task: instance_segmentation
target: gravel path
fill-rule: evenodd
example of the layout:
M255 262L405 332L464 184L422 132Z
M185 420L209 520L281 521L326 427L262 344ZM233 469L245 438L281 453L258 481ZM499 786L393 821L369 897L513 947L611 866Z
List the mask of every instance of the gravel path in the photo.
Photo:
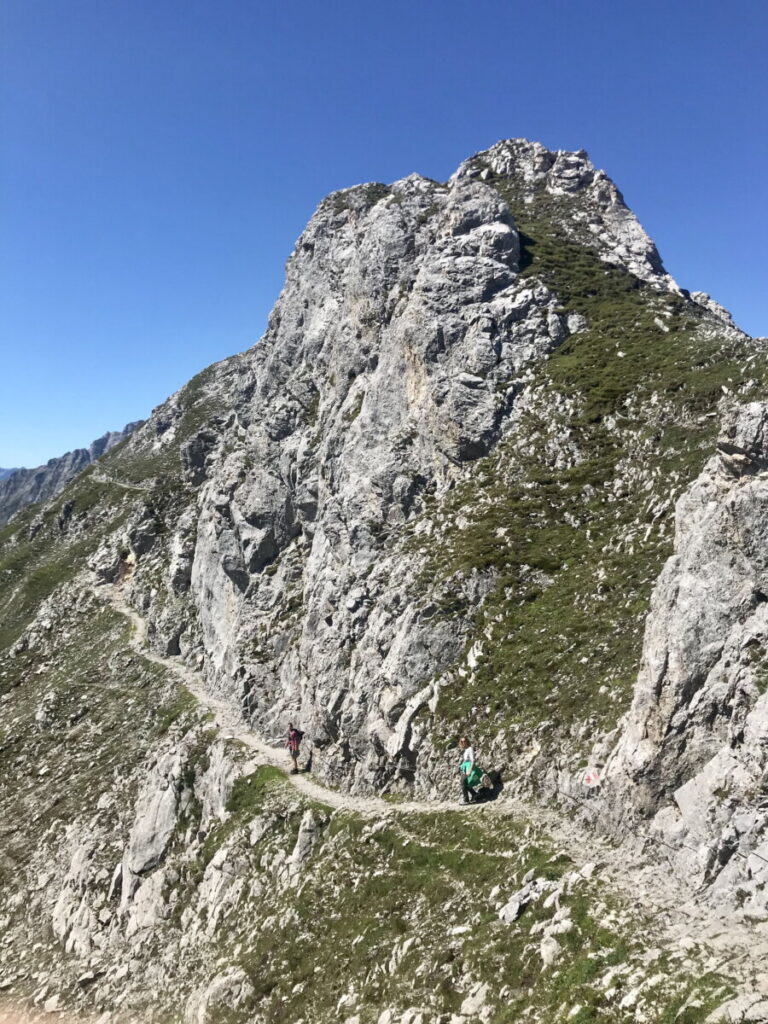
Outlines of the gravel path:
M90 478L95 482L115 486L124 490L135 492L147 492L152 490L154 484L150 483L135 484L118 480L99 470L95 470Z
M420 813L457 812L488 817L507 815L541 826L559 850L567 854L579 868L594 863L597 876L624 902L654 916L660 941L671 942L702 956L707 970L721 971L735 980L747 1001L768 997L768 929L734 919L705 901L706 893L697 895L686 889L659 858L639 854L628 846L616 845L555 809L506 796L492 803L466 807L455 801L407 801L392 803L375 796L362 796L327 788L305 774L286 776L299 793L328 806L378 818ZM146 621L127 603L120 587L93 587L93 593L131 621L134 627L130 644L141 656L173 673L202 706L214 715L213 725L226 737L240 741L252 751L254 765L269 764L287 771L291 764L286 750L269 745L246 726L236 708L208 692L204 678L175 657L164 657L148 649ZM768 1017L742 1017L739 1012L732 1020L768 1020Z

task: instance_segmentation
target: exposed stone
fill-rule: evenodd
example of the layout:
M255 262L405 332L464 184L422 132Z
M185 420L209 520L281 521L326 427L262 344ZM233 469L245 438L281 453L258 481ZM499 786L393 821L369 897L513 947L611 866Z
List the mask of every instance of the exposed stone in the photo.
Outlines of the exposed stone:
M616 603L618 557L657 529L661 551L676 485L652 476L664 463L640 457L670 425L687 442L692 412L676 413L661 383L649 398L643 387L594 421L577 383L554 387L556 349L594 343L593 312L574 313L556 292L555 273L539 273L504 195L516 192L521 213L543 195L546 210L569 211L556 238L599 254L598 278L618 279L643 298L635 312L666 347L683 325L697 342L713 331L742 354L748 342L709 300L682 295L615 186L585 157L514 139L466 162L446 185L414 175L390 186L359 186L325 199L298 242L266 334L254 349L205 370L133 432L119 455L91 473L112 501L79 511L75 501L41 509L2 549L12 555L5 582L17 587L15 556L33 539L76 575L40 604L0 665L1 750L22 821L4 824L0 874L20 883L0 896L0 963L46 963L25 983L41 1005L53 990L130 1020L152 1001L158 1016L178 1017L183 991L189 1024L252 1022L293 1011L306 1024L316 1017L311 991L339 955L365 966L360 975L330 982L335 1019L353 1023L381 1010L378 1024L430 1024L445 993L440 1019L460 1024L489 1019L521 993L471 976L465 951L479 925L494 954L522 940L526 974L566 962L582 925L572 900L595 896L598 925L637 935L637 924L602 901L603 854L558 840L544 868L531 835L494 852L496 884L478 892L470 873L452 876L454 857L474 857L471 841L444 848L436 881L448 895L444 917L425 889L395 911L379 878L418 846L427 864L441 836L407 835L412 807L390 813L373 792L425 801L457 794L449 702L491 665L505 616L481 618L497 593L515 610L560 585L547 554L519 568L519 594L485 553L516 548L551 517L578 542L593 529L593 504L638 501L637 517L595 548L594 593ZM717 455L678 506L678 547L657 585L636 697L623 730L604 731L588 763L581 756L598 731L591 711L562 729L557 678L533 727L498 726L493 694L466 703L467 728L483 730L483 765L503 768L510 792L560 795L619 834L665 845L681 881L707 884L706 899L723 904L761 958L767 859L764 750L768 724L761 665L768 643L765 411L757 403L727 415ZM436 579L421 543L440 553L450 530L474 544L474 506L492 500L475 485L513 451L536 504L520 523L507 511L479 541L482 555ZM600 1003L650 1021L648 957L629 949L632 964L597 970ZM624 454L613 478L589 484L557 519L552 498L600 456L572 436L586 417ZM266 764L289 764L260 740L282 740L289 720L306 732L300 756L325 791L301 774L290 790ZM648 938L669 953L674 974L696 980L718 970L717 957L678 936ZM313 967L302 959L318 889L330 938ZM371 884L373 905L334 933L338 914ZM385 984L391 1007L362 1007L362 980ZM594 687L603 704L619 703L609 666ZM563 640L558 621L530 634L537 648ZM614 628L637 628L636 591ZM279 963L272 948L286 935L295 944ZM633 355L627 342L610 334L620 359ZM557 1019L579 1016L579 1005L562 1004ZM329 823L322 808L325 798L342 813ZM598 784L587 795L582 762ZM346 813L367 817L347 832ZM572 557L565 539L553 563ZM11 588L7 609L25 607Z
M253 999L255 990L243 969L232 967L216 976L205 988L191 996L187 1004L184 1019L189 1024L217 1024L224 1014L230 1014L249 1009Z
M596 245L603 259L626 267L639 278L666 288L678 289L664 269L655 246L626 205L620 192L604 171L595 169L585 151L568 152L548 150L539 143L517 139L500 142L481 155L481 160L472 157L456 171L456 177L484 177L483 166L498 175L513 175L521 185L523 202L541 188L553 196L578 195L584 210L590 213L584 217L584 227L576 236L577 240Z
M629 793L622 812L635 808L654 817L653 826L664 842L674 848L679 873L690 881L717 881L718 892L732 895L750 876L768 879L768 846L760 853L767 818L763 806L768 730L768 701L760 681L768 638L768 474L768 405L753 403L732 409L725 420L718 446L719 454L710 460L700 477L678 503L675 554L670 558L657 584L646 629L643 660L633 702L610 769L618 793ZM670 796L675 804L659 808L659 803ZM631 790L623 790L623 776L630 780Z

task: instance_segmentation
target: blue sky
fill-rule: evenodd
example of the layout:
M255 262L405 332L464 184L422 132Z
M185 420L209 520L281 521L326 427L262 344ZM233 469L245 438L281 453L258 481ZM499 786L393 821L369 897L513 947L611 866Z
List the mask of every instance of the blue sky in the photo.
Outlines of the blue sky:
M314 207L327 192L366 180L390 181L414 171L442 180L468 155L506 137L531 137L552 148L585 148L618 184L682 286L711 292L751 334L768 334L767 203L768 5L762 0L650 0L632 5L621 0L391 0L387 3L233 0L5 0L0 10L0 134L2 141L0 252L0 465L34 465L143 416L206 364L254 344L281 286L284 262Z

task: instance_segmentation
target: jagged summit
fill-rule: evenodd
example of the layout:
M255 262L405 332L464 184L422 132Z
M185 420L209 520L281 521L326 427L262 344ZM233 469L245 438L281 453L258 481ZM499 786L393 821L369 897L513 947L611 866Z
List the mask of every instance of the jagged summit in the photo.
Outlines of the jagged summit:
M537 142L519 138L501 141L463 161L444 188L460 178L477 179L495 184L503 181L506 196L512 199L522 223L532 217L556 221L570 239L595 251L605 262L622 267L654 287L680 294L680 287L664 266L655 244L643 229L634 213L627 207L621 192L605 171L595 168L585 150L551 150ZM357 203L364 209L371 201L412 189L428 193L440 184L415 173L388 185L374 182L354 186L331 194L324 204ZM694 292L689 297L733 327L731 315L704 292Z
M507 178L522 209L548 204L573 240L594 248L606 262L623 266L639 278L665 290L679 292L679 287L665 269L655 246L624 201L622 194L605 172L594 167L585 151L550 151L540 144L522 138L503 141L465 161L454 176L484 179Z

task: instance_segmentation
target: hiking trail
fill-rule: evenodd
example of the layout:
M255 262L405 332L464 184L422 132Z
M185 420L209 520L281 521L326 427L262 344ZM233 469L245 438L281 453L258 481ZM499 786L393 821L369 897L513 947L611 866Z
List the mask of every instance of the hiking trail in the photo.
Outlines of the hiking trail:
M454 800L387 802L383 797L358 795L328 788L304 774L290 775L288 751L271 746L249 729L234 706L210 693L202 676L176 657L158 655L147 646L147 622L127 601L120 584L91 586L91 592L129 620L134 627L129 644L140 656L174 674L204 709L214 714L212 726L221 731L223 738L237 740L252 752L254 767L266 764L285 770L286 778L299 793L331 808L378 818L439 812L456 812L487 816L507 815L537 825L548 833L555 849L568 854L577 869L592 863L600 880L625 901L641 905L644 910L653 912L666 939L687 949L698 947L708 955L707 970L724 972L761 1000L768 996L768 927L752 926L701 900L660 864L583 827L559 811L503 794L493 802L465 806Z
M91 478L94 482L117 487L121 489L133 492L141 492L145 493L152 490L153 483L131 483L119 480L99 470L94 470Z

